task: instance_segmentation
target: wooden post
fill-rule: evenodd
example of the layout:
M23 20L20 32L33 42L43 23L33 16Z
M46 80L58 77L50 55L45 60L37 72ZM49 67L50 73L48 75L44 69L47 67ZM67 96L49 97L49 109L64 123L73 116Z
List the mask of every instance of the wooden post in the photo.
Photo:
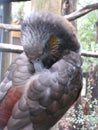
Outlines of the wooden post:
M2 57L1 66L1 81L3 79L4 75L4 74L6 71L6 70L8 67L10 63L10 54L6 53L2 53ZM11 19L11 14L10 16L11 12L11 4L9 3L4 3L3 5L2 3L3 9L3 23L10 23ZM8 43L6 42L10 43L10 33L6 31L4 31L3 34L3 43Z

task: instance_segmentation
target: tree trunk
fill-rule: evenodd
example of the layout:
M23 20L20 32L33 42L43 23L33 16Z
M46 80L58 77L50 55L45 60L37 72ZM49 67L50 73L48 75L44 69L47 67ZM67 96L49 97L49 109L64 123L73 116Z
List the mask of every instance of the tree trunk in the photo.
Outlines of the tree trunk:
M62 0L61 9L61 14L64 15L69 14L75 11L76 10L76 6L77 0L72 1L74 0Z
M64 15L62 16L67 15L75 11L76 10L77 0L62 0L61 7L61 15ZM76 22L74 21L71 23L75 26L76 26Z
M61 14L61 0L54 0L56 1L52 0L32 0L32 10L33 12L38 11L49 11L57 14Z

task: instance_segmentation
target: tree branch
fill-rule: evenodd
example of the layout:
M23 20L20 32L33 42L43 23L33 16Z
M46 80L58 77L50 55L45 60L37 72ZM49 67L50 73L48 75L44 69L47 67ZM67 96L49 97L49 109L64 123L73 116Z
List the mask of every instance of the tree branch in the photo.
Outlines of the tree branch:
M94 10L98 9L98 1L97 3L91 4L86 6L81 9L74 12L68 15L65 15L64 18L69 19L67 20L72 21L84 15L85 15L90 12Z

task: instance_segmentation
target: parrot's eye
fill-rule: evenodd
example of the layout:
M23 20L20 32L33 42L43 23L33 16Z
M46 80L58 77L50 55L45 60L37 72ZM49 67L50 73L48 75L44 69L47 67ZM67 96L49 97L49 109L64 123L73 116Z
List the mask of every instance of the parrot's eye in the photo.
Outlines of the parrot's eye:
M41 60L38 58L35 60L38 62Z
M27 25L26 23L22 23L22 29L24 29L28 26Z

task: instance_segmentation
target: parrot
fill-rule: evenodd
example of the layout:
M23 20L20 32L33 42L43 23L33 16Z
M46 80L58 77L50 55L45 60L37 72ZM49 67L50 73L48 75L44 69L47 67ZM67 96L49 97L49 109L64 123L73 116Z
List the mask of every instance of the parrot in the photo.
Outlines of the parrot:
M80 52L80 42L77 37L76 31L72 24L66 19L61 16L48 12L33 12L23 20L21 27L21 43L24 49L23 53L16 57L7 70L5 76L3 80L0 84L0 130L50 130L62 117L68 110L77 100L80 94L82 87L82 71L81 66L82 64Z

